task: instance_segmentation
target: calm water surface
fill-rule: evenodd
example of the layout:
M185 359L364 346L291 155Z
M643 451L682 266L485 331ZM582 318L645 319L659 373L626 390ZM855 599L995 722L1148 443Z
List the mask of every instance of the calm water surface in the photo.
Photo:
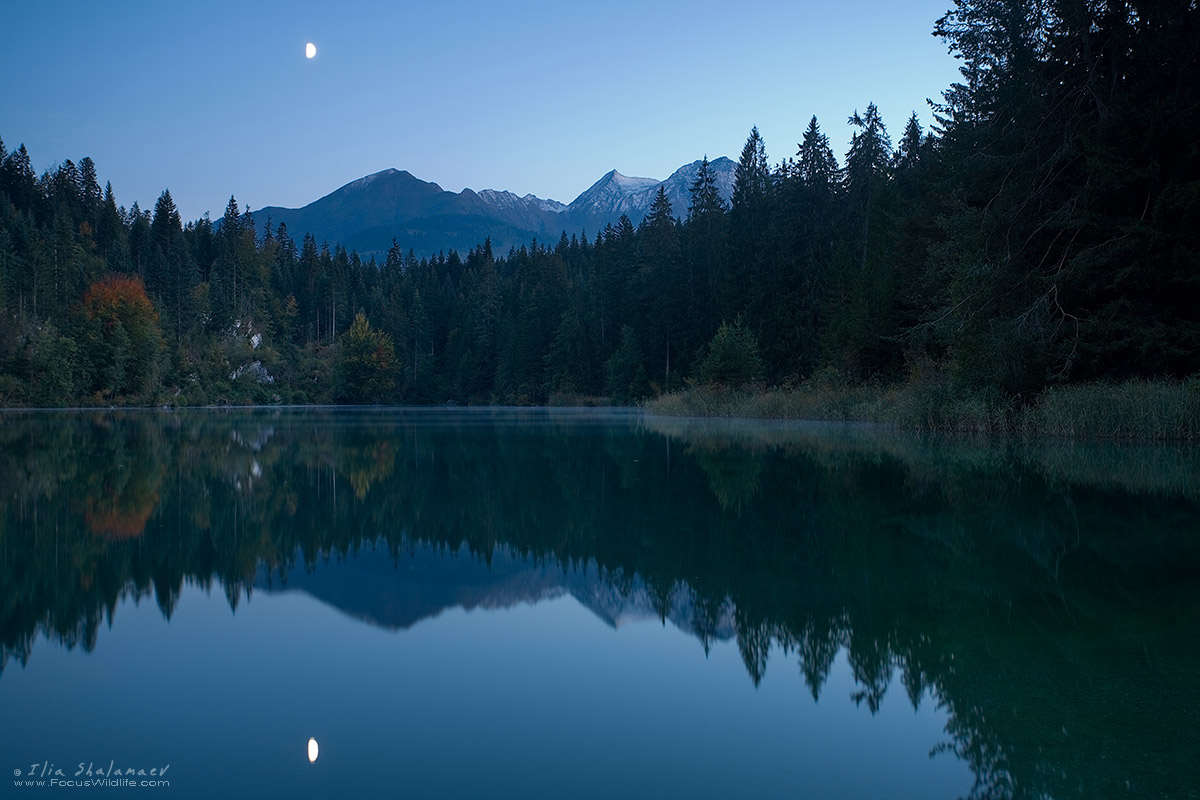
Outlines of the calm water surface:
M124 796L245 797L1180 797L1200 797L1200 457L1194 449L1043 442L934 440L858 426L659 420L624 411L285 409L181 412L11 413L0 416L0 759L5 796L43 796L52 781L101 781L100 771L166 769L167 787L133 787ZM309 737L320 743L316 762L306 756Z

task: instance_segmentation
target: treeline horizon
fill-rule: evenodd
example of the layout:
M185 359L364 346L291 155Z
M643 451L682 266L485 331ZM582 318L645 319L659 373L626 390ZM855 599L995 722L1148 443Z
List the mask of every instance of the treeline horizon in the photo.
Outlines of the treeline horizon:
M208 404L226 402L534 403L601 397L626 403L700 382L789 387L823 372L850 382L930 381L951 391L1026 403L1051 385L1135 378L1181 379L1200 374L1200 101L1200 13L1191 2L958 2L933 28L961 61L962 80L944 91L927 132L913 112L895 141L873 102L849 116L853 140L839 163L816 116L799 136L795 152L772 165L756 127L741 151L731 203L722 199L704 161L687 209L675 209L662 194L637 228L626 218L590 235L581 231L496 254L489 243L420 260L394 245L381 262L270 223L259 237L253 218L231 197L222 220L183 223L167 190L151 211L121 207L89 157L35 175L24 145L0 157L0 405Z

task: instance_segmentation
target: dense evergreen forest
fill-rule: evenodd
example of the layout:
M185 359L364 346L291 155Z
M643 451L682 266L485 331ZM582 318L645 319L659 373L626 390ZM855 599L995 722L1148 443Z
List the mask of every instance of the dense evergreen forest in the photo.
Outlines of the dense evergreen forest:
M793 386L818 371L852 382L921 380L997 398L1032 398L1050 385L1134 377L1187 378L1200 372L1200 11L1195 1L1121 2L1114 0L958 0L933 30L961 60L962 79L942 93L932 130L923 131L914 112L894 141L874 103L849 116L853 139L840 164L815 116L790 155L772 166L757 128L744 144L728 208L703 168L687 209L671 208L664 195L637 229L629 221L496 254L489 244L420 261L394 247L381 264L281 225L256 238L254 222L232 197L219 225L206 218L185 224L165 190L152 211L122 208L89 157L36 175L25 147L0 149L0 405L270 402L537 403L596 395L624 402L702 382Z

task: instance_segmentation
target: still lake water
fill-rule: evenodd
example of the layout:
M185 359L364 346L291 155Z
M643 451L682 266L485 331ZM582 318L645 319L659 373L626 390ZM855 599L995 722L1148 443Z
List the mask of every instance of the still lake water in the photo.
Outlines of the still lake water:
M167 768L169 787L137 788L133 796L190 797L1049 797L1200 797L1200 455L1195 448L1121 446L1097 443L936 440L862 426L661 420L626 411L471 409L274 409L240 411L9 413L0 416L0 752L4 796L40 796L50 789L15 785L18 780L99 780L98 770ZM316 762L305 754L310 736L320 744Z

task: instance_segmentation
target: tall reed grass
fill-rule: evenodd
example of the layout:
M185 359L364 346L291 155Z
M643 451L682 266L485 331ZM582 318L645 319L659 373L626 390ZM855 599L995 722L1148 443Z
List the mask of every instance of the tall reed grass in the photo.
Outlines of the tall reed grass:
M644 408L652 415L688 417L734 417L876 422L914 430L971 433L1019 433L1031 436L1087 437L1150 441L1200 441L1200 377L1186 381L1130 380L1118 383L1089 383L1052 387L1030 401L1005 397L996 391L956 389L942 378L917 378L901 384L866 384L843 381L833 372L819 373L795 387L739 390L716 386L696 386L647 401Z

